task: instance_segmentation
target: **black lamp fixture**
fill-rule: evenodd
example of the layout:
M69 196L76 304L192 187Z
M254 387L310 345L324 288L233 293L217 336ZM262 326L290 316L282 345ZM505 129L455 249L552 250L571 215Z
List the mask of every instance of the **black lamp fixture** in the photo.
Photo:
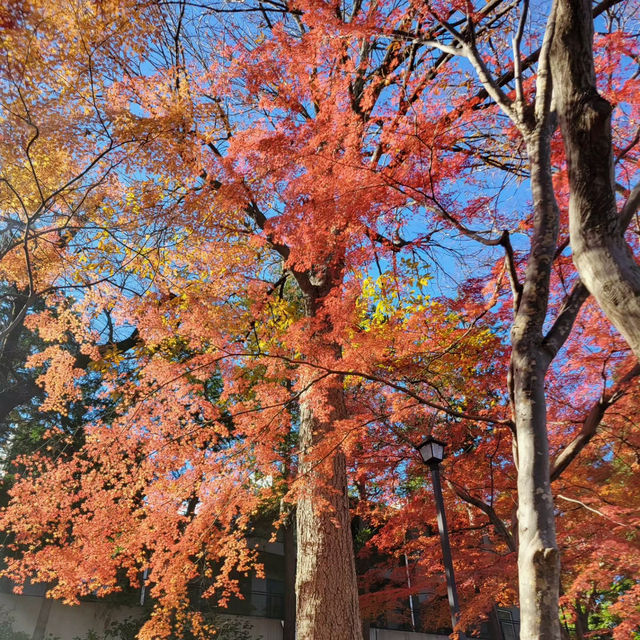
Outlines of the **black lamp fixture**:
M451 552L439 471L439 466L445 456L445 443L430 436L421 444L416 447L424 463L430 467L437 512L437 519L443 558L452 625L455 630L460 618L460 611ZM458 632L458 640L467 640L464 632Z
M428 465L437 465L441 463L444 458L445 443L430 436L424 441L424 442L417 447L424 463Z

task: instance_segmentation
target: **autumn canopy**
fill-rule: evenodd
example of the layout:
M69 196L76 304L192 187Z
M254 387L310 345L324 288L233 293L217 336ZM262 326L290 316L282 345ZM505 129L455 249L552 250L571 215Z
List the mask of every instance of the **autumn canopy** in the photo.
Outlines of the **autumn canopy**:
M640 398L640 279L637 210L640 200L640 3L636 0L472 1L177 0L12 0L0 9L0 414L3 457L4 574L19 587L28 580L48 583L50 596L69 602L146 584L155 606L139 638L216 637L191 597L194 581L206 585L203 596L221 605L237 596L239 576L262 569L250 536L257 518L297 539L296 600L288 611L285 633L300 640L361 640L379 613L412 594L429 594L430 629L447 629L448 612L430 478L414 447L430 434L448 443L442 471L462 613L458 630L475 628L495 605L520 606L523 640L597 637L624 640L640 632L640 434L636 419Z

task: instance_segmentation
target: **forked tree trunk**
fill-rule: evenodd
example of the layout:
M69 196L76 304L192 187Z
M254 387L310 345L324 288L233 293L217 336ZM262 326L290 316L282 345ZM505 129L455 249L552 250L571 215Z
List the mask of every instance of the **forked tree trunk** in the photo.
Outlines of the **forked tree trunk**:
M626 221L620 219L617 210L614 189L614 171L611 132L611 105L597 93L592 49L593 31L591 0L557 0L556 28L551 53L551 64L558 115L568 162L570 191L570 241L573 259L581 279L608 318L624 337L636 356L640 359L640 269L623 237Z
M339 380L323 397L328 419L319 419L310 396L317 391L312 388L303 394L300 403L300 457L299 472L305 476L304 487L297 506L297 533L298 555L296 585L297 607L296 619L298 640L362 640L357 587L350 522L345 454L339 449L331 452L323 460L318 460L312 455L313 446L332 428L331 421L345 417L345 413L342 387Z
M546 121L527 140L534 211L534 225L530 257L527 267L521 298L512 329L512 399L514 407L517 439L518 489L518 569L522 640L561 640L558 606L559 590L559 557L555 532L555 520L549 474L549 453L544 382L549 359L543 348L543 327L548 302L550 270L558 236L558 212L552 188L550 165L550 148L551 126Z

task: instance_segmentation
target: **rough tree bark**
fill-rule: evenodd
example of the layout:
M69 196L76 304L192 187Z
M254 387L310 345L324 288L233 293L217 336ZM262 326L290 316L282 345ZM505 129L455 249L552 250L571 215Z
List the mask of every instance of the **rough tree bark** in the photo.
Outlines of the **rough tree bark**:
M333 449L319 460L313 449L332 431L335 421L346 417L342 379L333 377L318 384L312 384L313 373L308 373L309 379L303 379L304 390L300 399L299 453L299 473L304 476L303 488L297 504L296 514L298 554L296 580L296 627L298 640L362 640L361 626L347 489L347 472L345 455L339 448ZM324 280L321 286L311 284L313 279L297 278L302 284L307 316L312 318L316 315L322 299L331 288L331 284ZM324 326L315 335L320 350L337 349L325 342L330 327ZM322 393L322 411L318 411L318 393Z
M283 634L282 640L295 640L296 614L295 616L296 604L295 586L296 578L296 556L297 554L295 536L295 524L296 518L295 509L292 509L287 522L283 527L284 541L284 564L285 580Z
M298 473L304 475L303 488L296 507L297 557L296 576L296 640L362 640L357 581L350 524L350 512L347 491L347 472L345 454L338 448L334 449L321 460L314 459L314 448L332 431L334 421L346 417L342 379L336 376L324 385L323 410L318 411L314 396L321 386L313 383L313 372L303 373L301 383L304 390L299 399L300 413ZM328 350L339 355L339 347L332 343L329 335L332 327L327 316L320 322L323 300L343 280L343 262L338 248L335 256L329 256L323 266L303 271L290 270L302 294L305 314L312 325L316 321L315 332L310 338L319 353ZM245 210L260 229L265 230L267 218L252 201ZM292 250L267 232L266 241L286 262Z
M557 0L556 29L551 51L551 65L557 110L568 163L570 194L569 214L570 222L570 241L573 259L582 281L595 298L605 314L626 340L636 356L640 358L640 269L623 237L628 212L619 215L616 207L611 122L612 106L597 93L593 54L593 14L590 0ZM636 209L630 202L629 209Z
M318 462L312 454L312 448L331 428L331 421L345 417L341 386L328 389L326 400L332 419L319 419L315 414L312 402L303 396L310 394L312 389L303 394L300 407L300 473L305 475L305 487L297 505L298 562L296 582L297 610L296 614L297 636L298 640L362 640L357 588L350 524L350 516L347 492L346 459L339 449Z

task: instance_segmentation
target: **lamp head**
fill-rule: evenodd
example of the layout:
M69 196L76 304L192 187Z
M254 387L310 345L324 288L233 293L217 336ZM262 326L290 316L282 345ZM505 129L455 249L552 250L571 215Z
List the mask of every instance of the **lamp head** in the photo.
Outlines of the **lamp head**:
M430 436L423 442L417 448L424 463L430 465L438 465L444 458L445 443Z

